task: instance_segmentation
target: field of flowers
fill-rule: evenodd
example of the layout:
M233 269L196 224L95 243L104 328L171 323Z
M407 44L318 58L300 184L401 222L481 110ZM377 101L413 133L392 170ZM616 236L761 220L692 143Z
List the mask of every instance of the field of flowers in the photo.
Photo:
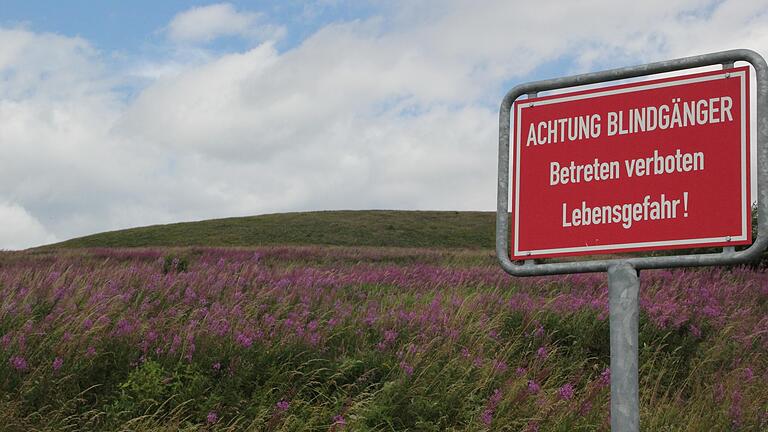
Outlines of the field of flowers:
M606 274L514 279L501 272L491 255L485 252L370 248L266 247L245 249L97 249L78 251L0 253L0 414L2 430L64 430L445 431L588 431L609 429L609 351ZM641 424L645 431L768 431L768 275L758 268L646 271L641 274L640 368Z

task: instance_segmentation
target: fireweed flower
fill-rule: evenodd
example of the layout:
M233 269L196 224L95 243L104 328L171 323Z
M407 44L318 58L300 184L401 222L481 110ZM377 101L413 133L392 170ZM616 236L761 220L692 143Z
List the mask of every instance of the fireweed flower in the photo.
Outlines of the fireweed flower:
M28 364L25 358L21 356L15 355L17 356L12 356L9 360L10 363L12 367L16 370L20 372L23 372L28 370Z
M702 333L700 329L696 326L691 324L689 327L691 334L692 334L696 337L699 338L702 336Z
M505 373L508 369L508 367L507 363L502 360L494 360L494 364L493 368L495 372L497 372L501 374Z
M212 411L208 413L207 418L207 423L209 424L213 424L217 422L219 418L217 413L214 411Z
M530 422L525 430L525 432L539 432L540 429L538 423L534 422Z
M592 409L593 405L591 401L587 400L588 401L583 402L579 410L580 415L585 416L589 414L589 413Z
M561 387L558 391L558 394L561 400L570 400L573 398L574 394L574 389L572 384L571 383L567 383Z
M396 331L392 330L386 330L384 334L384 341L386 344L390 344L394 342L396 339L398 334Z
M737 389L732 392L731 399L731 405L729 409L729 416L730 414L732 424L737 428L741 426L742 416L742 408L741 404L742 400L742 393Z
M549 354L547 348L543 346L537 350L537 356L538 358L543 360L547 358L548 358Z
M194 342L187 347L187 352L184 357L189 362L191 362L196 349Z
M493 418L493 411L489 410L490 409L485 409L481 415L481 420L486 426L490 426L492 422Z
M713 390L713 395L714 399L717 403L721 403L724 400L725 396L725 388L724 386L721 382L716 384Z
M481 420L486 426L490 426L492 422L495 411L498 405L502 399L503 395L500 389L495 389L488 401L485 409L481 415Z
M413 374L414 370L413 366L410 365L404 361L403 360L400 364L400 368L404 371L406 375L410 377Z
M307 329L312 332L316 331L318 327L318 322L317 320L313 320L307 324ZM395 335L396 337L396 332Z
M605 368L601 373L598 383L600 387L606 387L610 385L610 381L611 375L610 368Z
M746 381L751 381L754 377L754 373L751 367L746 367L744 370L744 377Z
M243 333L238 333L236 340L241 346L245 348L249 348L252 346L253 342L252 338L249 337Z

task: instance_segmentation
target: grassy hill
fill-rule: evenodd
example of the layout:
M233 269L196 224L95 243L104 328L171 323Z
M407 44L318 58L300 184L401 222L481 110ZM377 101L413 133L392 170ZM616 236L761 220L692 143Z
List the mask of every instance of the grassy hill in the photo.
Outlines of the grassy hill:
M219 219L143 227L95 234L43 247L46 248L181 246L248 246L278 244L311 245L421 247L466 248L494 248L495 212L419 211L401 211L373 210L369 211L327 211L277 214Z

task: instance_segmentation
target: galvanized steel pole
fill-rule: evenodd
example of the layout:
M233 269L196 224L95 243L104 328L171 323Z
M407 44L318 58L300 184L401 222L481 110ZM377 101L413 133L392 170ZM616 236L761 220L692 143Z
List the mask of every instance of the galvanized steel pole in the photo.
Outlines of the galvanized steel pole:
M628 263L621 263L608 268L609 294L610 336L611 432L639 432L639 426L638 347L639 295L639 279L637 270Z

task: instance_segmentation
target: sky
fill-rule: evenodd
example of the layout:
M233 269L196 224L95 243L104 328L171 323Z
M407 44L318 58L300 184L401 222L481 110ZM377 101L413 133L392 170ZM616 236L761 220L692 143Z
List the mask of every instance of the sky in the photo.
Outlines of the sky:
M509 87L524 82L736 48L748 48L768 57L768 0L526 1L502 0L356 0L191 2L175 1L0 0L0 249L21 249L103 231L155 224L292 211L352 209L495 210L499 103Z

